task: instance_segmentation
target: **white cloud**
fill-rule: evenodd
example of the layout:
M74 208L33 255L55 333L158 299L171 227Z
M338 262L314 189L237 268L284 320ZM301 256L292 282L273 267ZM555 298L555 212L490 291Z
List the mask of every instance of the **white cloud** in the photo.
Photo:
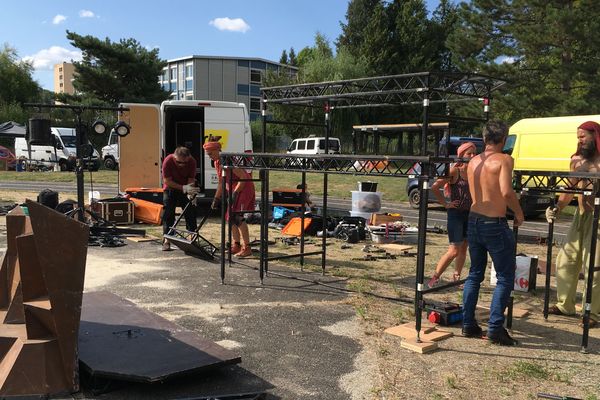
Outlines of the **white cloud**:
M53 18L52 22L55 26L56 25L63 23L67 18L66 16L59 14L58 14Z
M89 10L80 10L79 13L79 17L84 18L91 18L95 17L95 13Z
M508 64L512 64L516 62L518 60L514 57L502 56L498 59L500 63Z
M216 18L210 21L209 24L215 27L219 30L224 31L229 31L240 32L244 33L249 30L250 30L250 26L241 18L237 18L231 19L227 17L222 18Z
M43 49L30 56L23 57L23 61L32 62L35 69L40 70L51 70L55 64L63 62L78 61L82 59L81 51L69 50L59 46L52 46L49 48Z

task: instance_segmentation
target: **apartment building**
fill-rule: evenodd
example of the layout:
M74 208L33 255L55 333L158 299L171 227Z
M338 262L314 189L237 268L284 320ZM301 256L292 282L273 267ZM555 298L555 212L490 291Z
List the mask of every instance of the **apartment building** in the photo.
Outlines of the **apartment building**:
M245 103L249 111L251 120L257 119L260 115L260 89L263 85L263 80L267 71L278 71L296 75L298 68L259 58L225 57L193 55L186 57L168 60L168 64L163 70L162 75L158 77L160 85L167 91L171 91L171 98L180 100L189 99L215 100Z
M54 65L54 93L65 93L73 95L75 91L73 85L74 70L74 66L72 63L62 62Z

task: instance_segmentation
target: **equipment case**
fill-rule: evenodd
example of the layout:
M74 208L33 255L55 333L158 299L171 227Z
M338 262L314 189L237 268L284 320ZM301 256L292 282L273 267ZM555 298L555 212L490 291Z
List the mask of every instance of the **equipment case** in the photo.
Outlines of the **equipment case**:
M115 224L132 224L134 221L134 203L125 199L109 199L107 200L101 200L92 204L92 210L98 214L104 219Z

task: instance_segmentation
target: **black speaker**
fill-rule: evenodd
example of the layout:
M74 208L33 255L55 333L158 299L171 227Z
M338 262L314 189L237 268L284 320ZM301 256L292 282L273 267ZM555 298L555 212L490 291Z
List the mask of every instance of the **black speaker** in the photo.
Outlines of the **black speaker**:
M29 119L29 130L28 143L31 145L44 145L53 146L54 144L52 140L51 127L51 120L46 118L38 117L34 117Z

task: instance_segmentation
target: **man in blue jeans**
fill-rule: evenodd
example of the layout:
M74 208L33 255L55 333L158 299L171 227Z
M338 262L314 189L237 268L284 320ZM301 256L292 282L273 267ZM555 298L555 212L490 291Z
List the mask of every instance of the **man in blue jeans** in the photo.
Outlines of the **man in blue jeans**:
M508 134L508 126L500 121L489 121L483 131L483 138L486 146L484 152L476 156L469 162L467 172L469 187L472 199L468 225L468 241L471 264L470 271L464 286L463 301L463 335L467 337L482 337L483 333L474 316L479 294L480 284L484 279L488 252L493 262L497 277L497 284L493 294L488 325L487 337L492 343L509 346L518 345L517 341L510 337L503 325L505 309L514 286L515 270L515 244L514 237L506 218L506 208L510 208L514 214L514 225L519 226L524 220L523 212L512 186L513 158L501 152Z

